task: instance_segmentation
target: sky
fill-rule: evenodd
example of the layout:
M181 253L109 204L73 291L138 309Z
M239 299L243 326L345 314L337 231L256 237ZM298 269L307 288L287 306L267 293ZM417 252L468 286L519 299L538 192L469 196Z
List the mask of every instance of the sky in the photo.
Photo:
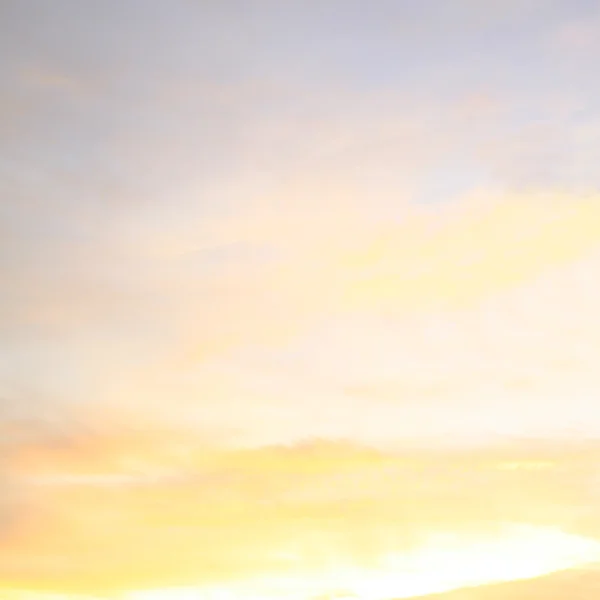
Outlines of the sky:
M437 528L559 527L570 535L600 536L592 508L599 490L593 464L599 452L600 248L600 115L595 68L600 58L600 5L585 0L277 0L5 0L0 5L0 264L3 273L0 307L0 584L6 588L104 594L181 585L244 585L245 577L320 568L330 560L364 566L420 542ZM446 476L456 468L468 474L457 482Z

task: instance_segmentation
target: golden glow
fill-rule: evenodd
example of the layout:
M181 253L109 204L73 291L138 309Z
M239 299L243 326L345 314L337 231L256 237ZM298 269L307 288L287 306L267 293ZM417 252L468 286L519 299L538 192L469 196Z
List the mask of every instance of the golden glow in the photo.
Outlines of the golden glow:
M405 598L484 584L531 578L594 561L600 560L600 543L585 538L567 534L557 529L512 525L507 525L497 537L477 537L454 534L432 535L428 541L414 551L389 555L382 559L378 567L370 569L358 568L343 564L312 572L257 578L233 584L208 588L170 589L129 593L124 600L276 600L310 600L318 598L356 598L362 600L386 600L394 598Z
M210 452L180 435L130 433L81 440L81 444L25 453L13 465L35 491L32 517L14 532L0 552L1 563L10 575L1 582L8 589L26 588L34 577L18 575L24 565L34 572L38 589L91 594L118 600L136 598L123 590L157 590L137 593L139 598L181 597L211 598L205 594L218 590L222 598L295 598L308 599L347 587L369 599L402 597L494 581L533 577L596 559L598 529L575 528L570 506L578 506L581 491L577 485L564 485L564 473L594 474L599 451L571 452L523 446L451 453L384 452L350 443L317 441L292 446Z
M514 461L512 462L505 462L501 463L498 467L499 469L508 470L544 470L553 468L553 463L549 461Z

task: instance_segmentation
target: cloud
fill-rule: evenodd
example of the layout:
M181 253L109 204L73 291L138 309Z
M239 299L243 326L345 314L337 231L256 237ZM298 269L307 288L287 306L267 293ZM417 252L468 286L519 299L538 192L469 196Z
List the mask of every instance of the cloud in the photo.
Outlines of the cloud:
M594 506L594 499L584 487L592 475L597 448L538 447L528 444L486 452L383 452L348 442L317 440L303 444L234 451L212 450L174 431L137 431L114 427L75 437L76 442L45 448L26 447L12 462L12 469L28 492L27 518L0 545L2 580L24 587L95 593L176 585L199 585L234 580L249 573L289 572L316 568L332 562L370 567L389 553L411 548L430 532L442 530L480 533L493 531L499 521L521 521L539 525L560 523L568 530L578 528L580 506ZM533 474L502 468L506 461L546 461L551 467Z
M48 11L31 3L4 5L7 34L0 37L3 97L0 113L3 195L0 233L3 303L0 319L0 576L40 587L105 587L205 580L327 562L335 555L365 563L437 526L483 527L500 519L559 522L569 527L598 526L574 507L594 505L591 479L577 473L577 460L540 470L477 468L474 456L465 459L458 491L440 469L449 465L439 452L418 476L400 447L487 444L515 436L597 436L598 285L600 220L594 160L597 132L596 117L579 113L596 95L561 66L550 86L541 66L532 78L520 68L561 28L562 8L554 4L450 2L436 17L386 1L367 13L334 4L283 9L275 2L260 3L255 12L195 3L88 7L70 1ZM493 57L490 49L509 23L520 41ZM507 463L527 463L533 451L528 447ZM543 122L531 125L531 107ZM573 42L572 29L557 37Z
M345 203L346 195L327 195L319 207L316 185L313 202L302 204L311 195L293 188L290 202L279 205L274 198L237 213L194 224L190 229L176 222L157 233L180 238L185 251L173 251L154 230L140 231L134 245L127 236L111 236L111 244L82 247L63 272L58 265L47 278L38 268L24 278L14 297L12 323L7 323L5 380L18 387L33 369L35 396L59 399L65 405L119 407L137 418L186 422L242 443L283 442L308 436L364 436L369 443L400 437L412 428L401 424L416 419L413 431L439 435L438 425L462 433L545 422L537 412L512 416L504 399L529 394L533 408L546 393L555 398L569 384L581 395L574 423L584 417L584 402L598 385L585 364L598 336L593 324L595 249L598 244L597 198L553 195L502 197L450 205L443 211L405 206L402 222L392 225ZM488 418L467 408L478 397L494 398ZM389 400L370 409L368 389ZM57 266L72 248L55 244ZM448 411L448 418L431 421L430 410ZM356 401L355 386L362 387L362 401ZM475 419L468 425L464 411Z
M479 435L488 441L495 435L560 434L570 423L580 437L594 428L593 396L598 386L593 357L597 349L595 272L598 268L596 198L522 196L448 207L445 212L406 208L403 224L354 225L352 214L323 210L310 239L293 230L304 215L301 204L253 212L254 221L227 215L206 225L223 244L201 286L189 278L205 251L175 253L119 250L142 268L130 271L131 302L105 338L93 329L111 323L109 311L71 328L72 310L45 331L56 337L46 348L34 337L22 346L21 365L27 366L37 352L40 366L59 344L63 371L78 370L80 382L36 373L37 394L28 398L13 384L2 439L15 438L3 463L4 533L0 554L5 580L35 587L97 591L113 581L115 587L159 586L232 579L246 574L322 564L331 558L367 564L399 545L412 545L431 527L480 530L502 520L560 524L578 531L595 527L589 508L596 502L589 462L597 451L586 448L574 459L561 448L549 458L526 446L518 456L499 457L480 451L448 465L444 455L391 452L407 441L466 442ZM40 401L52 390L73 393L71 405L50 401L44 418ZM496 468L492 465L543 460L556 466L542 470ZM235 243L270 247L269 256L248 257ZM310 436L350 440L342 444L292 445ZM387 284L366 294L362 282L375 274ZM94 299L96 292L82 290L81 303ZM142 325L151 314L154 339ZM171 310L154 311L158 299Z

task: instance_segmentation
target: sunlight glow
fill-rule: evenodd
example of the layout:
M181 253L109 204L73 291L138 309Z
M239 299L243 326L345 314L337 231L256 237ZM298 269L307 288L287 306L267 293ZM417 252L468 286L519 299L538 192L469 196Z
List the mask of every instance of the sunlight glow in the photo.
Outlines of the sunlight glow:
M428 541L412 552L388 555L381 560L378 569L367 569L343 565L302 574L258 578L225 586L133 592L127 595L124 600L229 600L235 598L242 600L268 600L278 598L289 600L322 600L350 598L362 600L388 600L394 598L405 598L473 586L530 578L600 560L600 543L593 540L565 533L558 529L533 527L525 525L509 525L494 538L488 536L475 539L456 534L433 534Z

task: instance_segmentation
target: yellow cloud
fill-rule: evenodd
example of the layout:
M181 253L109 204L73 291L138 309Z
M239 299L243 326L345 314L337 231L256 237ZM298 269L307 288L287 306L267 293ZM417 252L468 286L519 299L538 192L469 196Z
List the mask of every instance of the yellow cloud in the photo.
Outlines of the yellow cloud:
M578 472L584 479L592 476L597 449L583 448L581 454L527 447L474 453L382 453L346 442L315 441L301 445L238 451L209 451L190 437L183 439L177 431L157 433L109 432L79 441L76 445L41 449L14 462L13 469L28 492L19 526L0 542L0 576L5 587L102 594L126 590L191 585L234 585L243 578L318 572L333 563L352 572L369 569L414 548L436 533L453 531L458 540L497 535L502 522L521 522L540 527L572 527L578 506L594 501L582 490L566 484L565 472ZM503 456L522 463L547 460L551 455L559 468L538 471L535 478L521 471L496 468ZM88 477L97 472L130 475L130 480Z
M468 307L489 295L526 283L550 269L556 269L584 256L589 251L600 246L600 198L554 197L549 195L537 198L524 196L497 200L491 206L473 207L447 224L437 224L434 216L429 223L411 220L372 243L366 251L348 256L342 264L342 268L357 275L348 287L344 300L348 308L379 307L393 307L396 311L421 309L458 308Z

